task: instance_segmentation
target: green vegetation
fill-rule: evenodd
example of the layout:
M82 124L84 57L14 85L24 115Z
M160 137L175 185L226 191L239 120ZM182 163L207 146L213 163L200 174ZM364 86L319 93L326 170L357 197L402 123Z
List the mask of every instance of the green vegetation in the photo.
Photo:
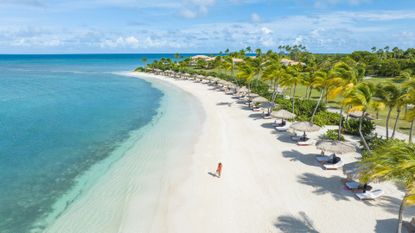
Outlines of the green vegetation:
M280 52L255 50L255 56L246 56L252 52L251 47L233 52L228 50L215 57L184 58L173 60L163 58L148 65L147 67L216 77L233 82L239 86L246 86L249 90L276 102L279 106L298 115L297 120L310 121L318 125L339 124L338 139L342 132L360 136L364 144L370 134L373 124L368 121L368 115L372 116L376 124L387 127L387 138L394 138L399 130L412 134L413 122L415 115L412 105L415 101L415 76L415 49L402 50L397 48L390 49L387 47L382 49L372 48L372 51L357 51L350 54L311 54L303 45L279 46ZM343 113L363 112L357 126L355 120L343 119ZM327 107L334 107L340 110L338 115L327 112Z
M323 136L328 139L333 140L338 140L338 135L337 130L328 130ZM344 136L341 136L340 141L345 141L345 140Z
M396 232L400 233L402 228L402 214L405 206L410 206L415 204L415 158L415 145L406 143L398 140L389 140L375 148L370 156L365 156L361 162L361 181L365 183L375 180L390 180L399 182L404 188L405 195L402 199L398 214L398 224Z

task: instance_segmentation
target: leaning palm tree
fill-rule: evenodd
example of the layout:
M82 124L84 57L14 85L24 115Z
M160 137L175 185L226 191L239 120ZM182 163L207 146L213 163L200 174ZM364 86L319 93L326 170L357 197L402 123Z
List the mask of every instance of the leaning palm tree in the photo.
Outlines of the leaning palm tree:
M329 90L330 84L330 78L327 72L323 71L319 71L315 73L314 74L313 82L311 84L312 87L320 92L320 95L317 103L312 114L312 116L310 121L313 122L314 118L318 108L320 105L324 95L326 95L328 88Z
M359 80L359 72L353 67L344 62L337 62L334 66L330 71L330 84L333 88L330 89L327 94L327 98L330 99L341 98L355 86ZM340 108L339 115L340 119L339 122L338 137L340 141L342 128L343 116L343 107L348 105L342 105L342 101L340 101Z
M401 92L398 87L398 86L392 83L381 83L376 86L375 97L386 106L388 107L388 112L386 120L386 139L389 139L389 123L392 110L396 107L399 101L400 95L401 97Z
M354 112L359 111L363 112L359 120L359 133L364 146L368 152L369 153L371 151L362 132L362 123L366 116L367 111L368 109L371 105L372 99L374 95L374 87L372 84L368 83L360 83L357 85L347 93L346 93L344 101L343 99L343 104L352 106L349 112Z
M274 58L276 59L270 59L266 64L264 70L262 74L261 79L267 82L270 82L270 84L272 88L273 93L272 94L272 102L274 102L276 97L277 92L280 78L284 76L284 72L285 70L283 69L279 58Z
M295 99L296 89L298 85L302 82L303 77L301 72L300 71L301 68L298 66L291 66L287 68L284 76L282 77L281 78L281 84L284 86L293 88L292 89L292 111L294 114L295 108Z
M390 140L385 144L374 149L370 156L366 156L362 159L360 168L361 181L365 183L375 180L388 180L397 181L403 184L405 189L405 193L400 206L398 216L398 224L396 232L401 233L403 212L405 206L415 205L415 145L406 143L398 140Z

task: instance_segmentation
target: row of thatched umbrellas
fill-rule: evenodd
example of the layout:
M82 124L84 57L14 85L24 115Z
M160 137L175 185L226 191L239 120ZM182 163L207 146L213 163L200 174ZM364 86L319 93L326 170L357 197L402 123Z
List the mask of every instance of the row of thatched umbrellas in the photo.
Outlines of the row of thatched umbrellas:
M217 78L212 76L194 75L189 74L185 73L178 73L171 71L164 71L156 69L152 71L157 74L165 74L169 76L181 77L198 79L199 81L206 80L210 83L214 83L219 86L223 88L233 88L236 94L241 95L246 95L249 106L253 103L257 103L261 104L261 107L268 110L268 113L271 117L283 120L290 120L295 118L297 116L295 114L283 109L273 112L271 110L275 107L275 103L270 102L269 100L255 93L251 93L245 86L241 87L237 87L236 85L231 82ZM316 148L325 152L329 152L337 154L342 154L354 152L356 151L356 147L347 143L339 141L329 140L322 140L316 143ZM320 130L320 127L310 122L295 122L289 127L296 131L300 131L304 133L304 136L306 136L306 132L315 132Z
M347 143L339 141L329 140L322 140L316 143L317 149L337 154L342 154L351 153L356 151L356 147ZM315 132L320 130L320 127L310 122L295 122L289 127L297 131L307 132ZM272 113L271 112L271 116L278 119L287 120L293 119L297 116L295 114L283 109L280 110Z

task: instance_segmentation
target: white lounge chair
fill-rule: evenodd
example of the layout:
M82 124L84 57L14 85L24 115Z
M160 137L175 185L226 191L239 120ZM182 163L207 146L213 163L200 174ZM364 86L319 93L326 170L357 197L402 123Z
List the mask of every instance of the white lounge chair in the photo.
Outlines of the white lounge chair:
M323 167L327 170L336 170L342 167L344 163L343 162L341 159L340 161L335 164L328 164L330 163L323 164Z
M378 198L382 196L385 193L381 190L380 189L372 191L367 191L363 193L355 193L356 196L361 200L373 200Z
M313 139L309 139L305 141L301 141L301 140L297 142L297 145L300 146L308 146L313 145L317 142Z
M282 132L287 131L289 129L289 125L287 124L284 126L279 126L281 127L277 126L275 128L276 130Z

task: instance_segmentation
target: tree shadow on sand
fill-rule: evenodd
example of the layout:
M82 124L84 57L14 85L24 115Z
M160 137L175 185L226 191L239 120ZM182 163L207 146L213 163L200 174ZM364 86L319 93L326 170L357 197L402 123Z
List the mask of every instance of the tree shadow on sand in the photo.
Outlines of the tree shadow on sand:
M398 222L396 217L396 219L388 219L376 220L375 232L378 233L388 233L395 232L397 227ZM404 226L402 229L402 233L407 233L407 231Z
M369 202L365 202L365 204L372 206L379 206L383 208L387 211L394 214L398 215L399 207L401 203L401 199L399 199L395 197L388 196L384 196L380 198L380 199L373 203ZM415 216L415 207L413 206L409 206L404 208L403 215L405 217L410 217Z
M355 200L353 193L348 190L345 190L344 186L341 182L342 177L338 176L333 176L328 178L320 176L310 173L305 173L298 177L298 180L300 183L308 185L314 188L313 194L321 195L330 194L335 200L339 201L341 200L346 201Z
M315 158L315 154L304 154L300 152L295 150L290 150L292 151L283 151L282 154L285 158L289 158L291 162L292 161L298 161L306 165L310 166L321 167L319 163L317 162Z
M274 226L284 233L320 233L314 228L312 220L303 212L299 212L300 217L297 217L286 215L278 217L277 221L274 224Z

